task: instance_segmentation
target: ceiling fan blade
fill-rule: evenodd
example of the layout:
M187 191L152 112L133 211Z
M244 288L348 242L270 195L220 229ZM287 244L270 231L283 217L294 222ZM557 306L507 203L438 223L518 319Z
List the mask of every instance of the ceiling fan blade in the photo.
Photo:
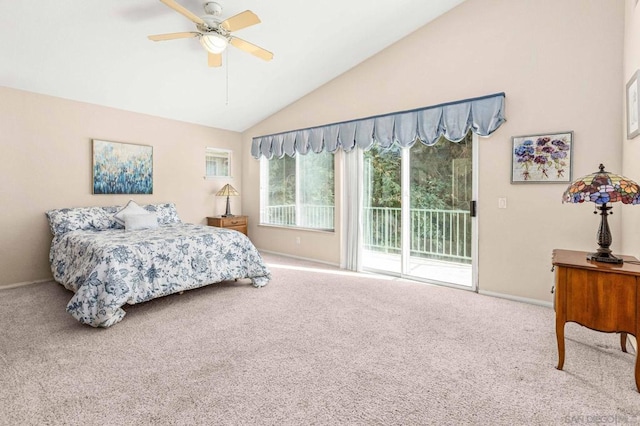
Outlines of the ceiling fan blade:
M260 47L239 38L235 37L231 37L230 42L234 47L238 48L247 52L264 60L268 61L273 59L274 54Z
M202 19L185 8L173 0L159 0L163 3L169 7L180 13L195 23L204 25L206 23Z
M257 15L249 10L245 11L231 17L220 23L221 26L226 30L230 32L235 31L257 24L261 22Z
M213 54L209 52L208 53L208 66L211 67L220 67L222 64L222 55L220 54Z
M152 35L148 36L149 39L153 41L161 41L177 39L184 38L191 38L196 37L200 35L200 33L194 32L178 32L176 33L172 33Z

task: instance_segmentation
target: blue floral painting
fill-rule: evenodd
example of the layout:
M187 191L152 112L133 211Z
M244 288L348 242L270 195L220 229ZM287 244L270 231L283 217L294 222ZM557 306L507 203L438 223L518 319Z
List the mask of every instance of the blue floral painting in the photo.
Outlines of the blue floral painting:
M153 148L149 146L105 141L93 139L93 194L153 194Z
M572 166L572 146L573 132L557 133L515 137L512 138L512 183L563 183L571 182Z

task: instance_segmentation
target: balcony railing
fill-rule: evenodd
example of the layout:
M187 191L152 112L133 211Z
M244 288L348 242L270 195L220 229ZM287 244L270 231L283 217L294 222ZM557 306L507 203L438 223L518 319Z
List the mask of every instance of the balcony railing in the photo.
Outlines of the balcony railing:
M296 205L281 205L269 206L262 212L261 219L261 223L266 223L274 225L294 226L315 229L330 230L334 230L334 207L325 205L313 205L308 204L299 206L299 219L296 224Z
M410 209L411 238L410 245L411 256L465 263L471 263L471 220L469 211L463 210ZM365 250L396 254L401 252L401 208L365 207L363 225ZM296 206L292 205L268 206L262 213L261 223L289 226L296 226L317 229L334 229L334 206L301 205L299 213L300 220L296 224Z
M410 209L410 216L411 235L410 244L411 256L465 263L471 263L471 217L467 210ZM396 254L401 254L401 208L365 207L364 212L364 246L365 250Z

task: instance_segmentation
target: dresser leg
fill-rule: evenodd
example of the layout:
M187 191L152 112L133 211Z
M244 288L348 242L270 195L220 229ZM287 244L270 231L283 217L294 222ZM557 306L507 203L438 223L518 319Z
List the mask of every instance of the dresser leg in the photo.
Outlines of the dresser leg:
M626 345L627 341L627 333L625 332L621 332L620 335L620 342L622 351L626 353L627 351Z
M556 318L556 331L558 351L558 364L556 368L562 371L565 357L565 351L564 328L564 322L560 319Z

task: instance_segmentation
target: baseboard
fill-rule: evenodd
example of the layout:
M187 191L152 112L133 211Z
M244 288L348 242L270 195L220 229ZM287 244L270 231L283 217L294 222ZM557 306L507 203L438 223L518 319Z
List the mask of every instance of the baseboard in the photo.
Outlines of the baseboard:
M340 264L320 260L316 259L301 257L269 250L262 249L258 248L258 251L261 252L268 253L285 257L301 260L318 263L336 267L340 269Z
M43 279L32 281L22 282L9 284L7 285L0 286L0 290L10 289L15 288L22 287L30 285L35 284L46 282L53 281L53 278L49 278L47 279Z
M483 295L521 302L541 306L551 308L553 308L553 302L548 302L540 300L510 295L507 294L488 291L479 290L478 293Z

